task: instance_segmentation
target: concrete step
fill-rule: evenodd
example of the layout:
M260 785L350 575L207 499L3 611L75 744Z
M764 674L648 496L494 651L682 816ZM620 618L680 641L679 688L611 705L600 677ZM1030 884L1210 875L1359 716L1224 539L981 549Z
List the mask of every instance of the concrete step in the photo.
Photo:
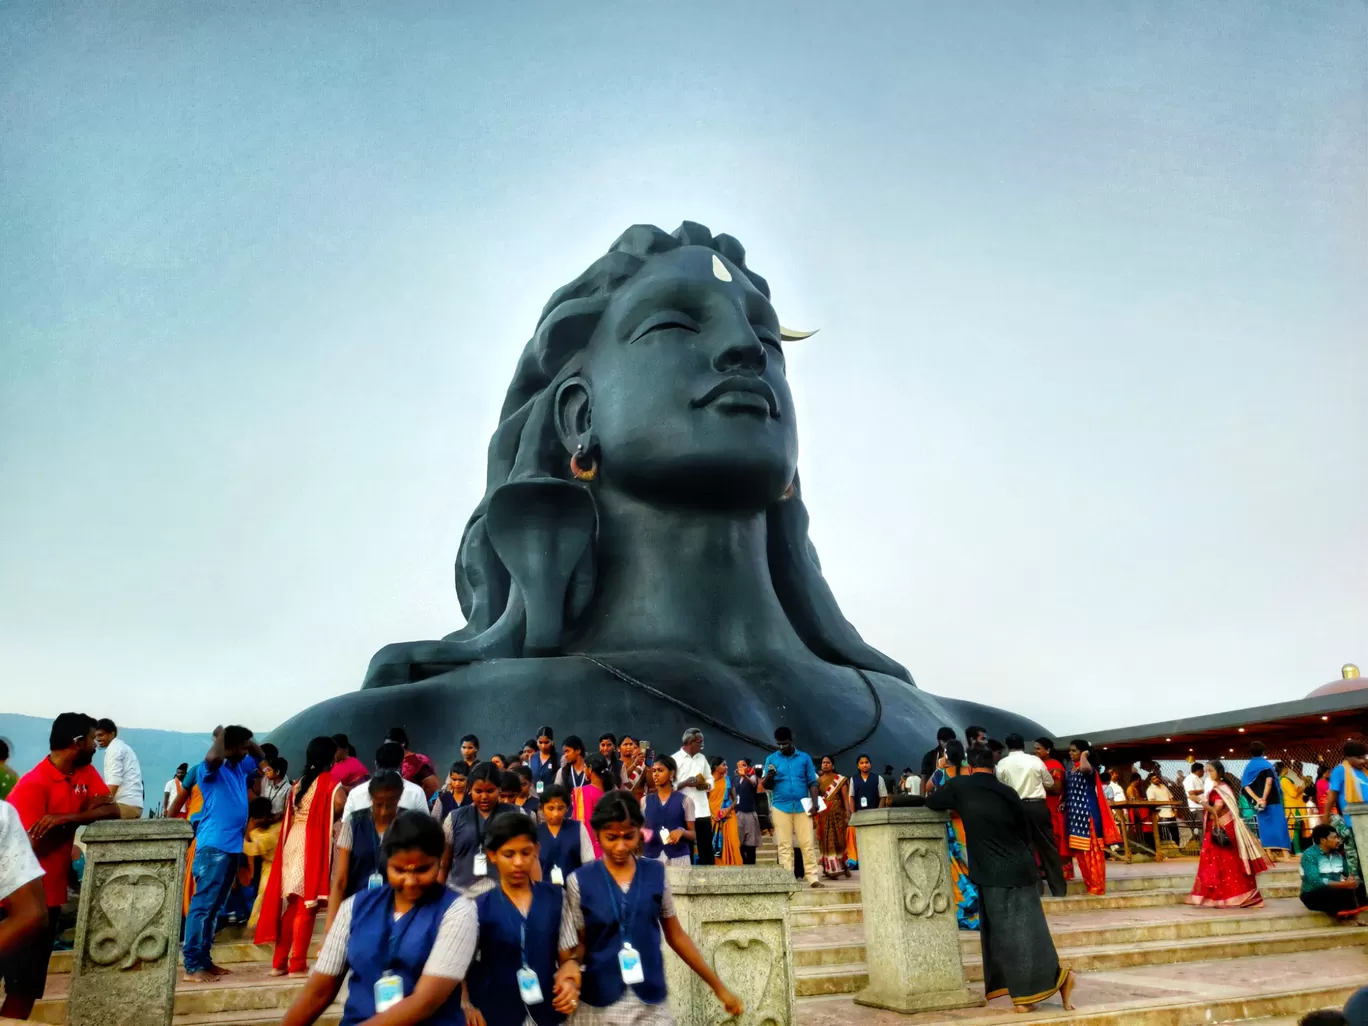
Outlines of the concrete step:
M1368 949L1368 930L1340 925L1305 929L1283 929L1272 932L1252 932L1235 935L1202 936L1179 940L1160 940L1077 946L1056 942L1060 959L1081 973L1192 962L1213 962L1284 953L1308 952L1347 948ZM863 944L837 944L801 947L795 939L795 991L798 996L853 993L867 985ZM983 981L981 956L975 939L962 951L966 978L972 982ZM860 961L851 961L858 954Z
M218 1014L220 1022L277 1021L303 986L304 978L280 978L267 976L269 965L262 963L244 963L237 966L232 974L209 984L200 984L178 981L174 1009L177 1021ZM70 976L49 976L47 994L36 1004L31 1018L35 1021L60 1026L66 1022L67 996ZM249 1013L261 1013L243 1019Z
M220 941L213 945L211 957L215 965L232 967L240 963L268 963L272 958L273 946L260 946L247 941ZM49 967L49 975L66 974L71 972L73 957L72 952L53 952ZM309 947L309 959L315 958L321 949L323 938L321 922Z
M804 997L798 1001L795 1026L942 1026L1005 1026L1010 1023L1068 1024L1072 1026L1196 1026L1246 1020L1262 1020L1270 1025L1287 1026L1310 1010L1339 1007L1368 976L1368 955L1360 948L1326 952L1306 952L1182 966L1153 966L1080 974L1074 997L1076 1011L1064 1012L1056 996L1029 1015L1016 1013L1007 999L999 999L982 1008L906 1015L855 1005L849 996Z
M283 1009L271 1009L252 1011L233 1011L181 1014L173 1015L172 1026L278 1026L283 1017ZM342 1004L336 1004L324 1012L316 1021L317 1026L340 1026L342 1011Z

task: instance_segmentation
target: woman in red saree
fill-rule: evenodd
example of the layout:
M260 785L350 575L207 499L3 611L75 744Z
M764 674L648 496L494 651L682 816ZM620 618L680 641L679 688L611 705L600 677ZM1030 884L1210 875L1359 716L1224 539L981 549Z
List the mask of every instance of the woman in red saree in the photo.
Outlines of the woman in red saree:
M1071 880L1074 875L1072 854L1069 847L1069 837L1065 820L1063 801L1065 786L1064 782L1066 771L1063 763L1055 753L1053 739L1042 737L1036 740L1034 746L1036 756L1041 759L1052 778L1052 785L1047 789L1046 802L1050 815L1057 848L1061 856L1064 879Z
M1204 835L1194 888L1185 902L1196 906L1214 908L1238 908L1261 907L1264 902L1257 885L1256 875L1269 869L1270 865L1261 846L1242 822L1238 799L1225 779L1224 765L1219 761L1213 761L1206 766L1207 776L1215 781L1211 792L1202 799L1204 807Z
M330 771L338 745L329 737L317 737L308 743L305 772L293 787L278 842L277 856L265 888L253 942L263 945L275 943L271 976L302 975L307 971L307 955L320 905L326 905L331 881L332 825L333 799L337 784Z

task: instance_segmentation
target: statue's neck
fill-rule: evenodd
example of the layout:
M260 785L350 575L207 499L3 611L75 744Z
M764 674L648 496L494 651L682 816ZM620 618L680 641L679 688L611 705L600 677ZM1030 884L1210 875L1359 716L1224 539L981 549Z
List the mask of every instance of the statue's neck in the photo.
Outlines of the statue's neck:
M738 665L757 664L776 658L808 655L776 596L768 567L765 515L659 508L605 489L598 498L600 520L597 547L597 581L593 603L579 622L580 630L571 647L575 651L602 652L677 650Z

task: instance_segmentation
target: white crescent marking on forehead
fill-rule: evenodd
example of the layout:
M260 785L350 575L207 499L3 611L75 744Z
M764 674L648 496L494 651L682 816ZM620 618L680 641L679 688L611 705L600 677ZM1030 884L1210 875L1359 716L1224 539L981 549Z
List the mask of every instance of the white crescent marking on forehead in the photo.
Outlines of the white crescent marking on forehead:
M732 276L717 254L712 255L712 269L716 278L721 281L728 282L732 280Z

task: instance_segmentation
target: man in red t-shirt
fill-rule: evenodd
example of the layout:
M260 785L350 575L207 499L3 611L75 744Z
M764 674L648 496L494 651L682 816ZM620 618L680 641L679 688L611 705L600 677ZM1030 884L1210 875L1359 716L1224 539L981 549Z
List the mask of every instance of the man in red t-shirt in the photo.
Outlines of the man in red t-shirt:
M63 713L55 719L50 733L50 755L17 782L7 799L17 811L44 872L43 889L48 912L47 928L26 943L23 950L0 962L6 993L0 1018L26 1019L44 993L47 971L61 908L66 902L74 833L79 826L102 819L119 819L119 810L110 797L108 788L91 764L96 748L95 735L96 719L81 713Z

